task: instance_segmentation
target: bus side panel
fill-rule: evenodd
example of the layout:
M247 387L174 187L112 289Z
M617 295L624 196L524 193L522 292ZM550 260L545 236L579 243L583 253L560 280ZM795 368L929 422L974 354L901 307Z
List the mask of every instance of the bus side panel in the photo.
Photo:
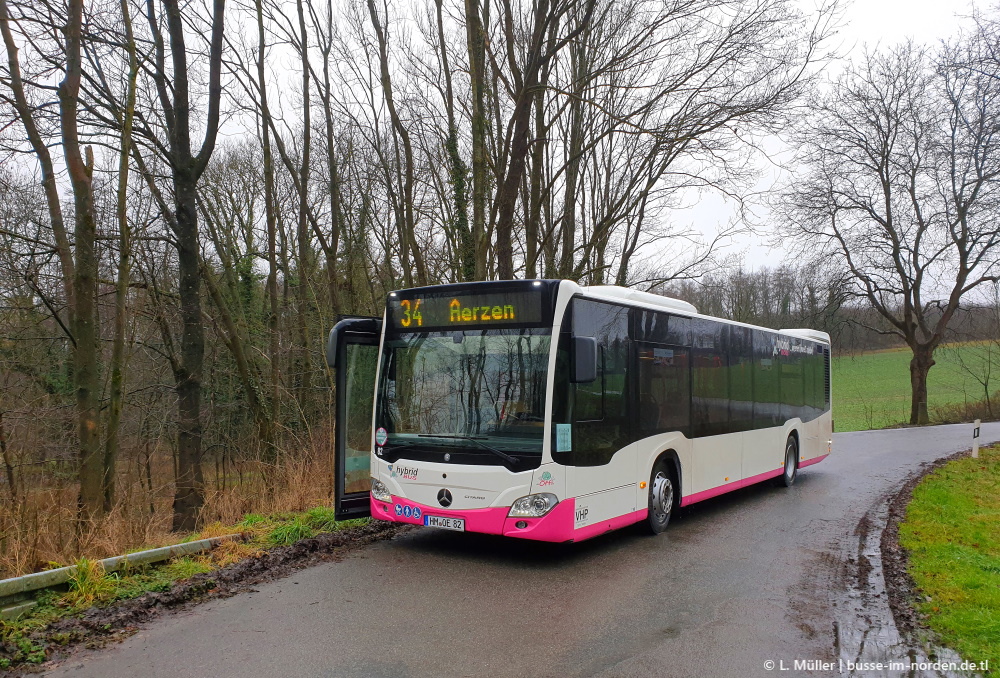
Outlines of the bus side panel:
M743 432L726 434L696 438L693 443L694 457L694 476L691 491L696 493L737 481L742 480L743 464Z
M580 527L604 520L616 517L635 510L631 489L636 480L635 476L637 444L633 443L617 451L608 463L600 466L566 466L567 495L576 497L578 514L583 504L583 520L575 519L575 527ZM626 492L620 492L621 488L626 488Z
M579 530L585 530L584 535L593 536L593 530L589 529L606 522L608 530L597 530L601 532L613 529L619 525L612 520L636 512L635 499L632 483L623 486L575 498L574 526L574 539L587 538L578 536Z
M753 430L744 432L744 449L742 471L742 479L748 479L782 467L787 436L792 427L788 426Z
M800 451L799 455L800 465L804 462L811 460L818 460L830 453L830 442L832 438L832 418L830 412L826 412L817 418L800 426Z

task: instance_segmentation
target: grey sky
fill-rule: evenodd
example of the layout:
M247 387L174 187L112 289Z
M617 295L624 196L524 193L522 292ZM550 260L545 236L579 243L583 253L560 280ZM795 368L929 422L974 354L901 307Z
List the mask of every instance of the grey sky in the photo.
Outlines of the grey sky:
M845 8L843 26L837 35L838 49L848 59L861 53L865 46L892 45L911 38L918 42L932 44L957 34L965 16L971 14L971 4L965 1L931 0L856 0ZM673 218L682 223L694 224L698 230L709 233L737 217L736 206L716 195L704 194L690 201L696 204L689 209L674 213ZM779 265L786 253L779 248L774 248L760 235L738 237L723 253L734 254L743 253L745 263L750 268ZM756 190L765 191L780 178L776 169L762 178ZM814 0L800 0L803 9L811 9L815 4ZM757 220L766 220L766 213L757 208L756 213ZM838 64L831 64L830 73L838 69ZM988 5L979 3L985 9Z

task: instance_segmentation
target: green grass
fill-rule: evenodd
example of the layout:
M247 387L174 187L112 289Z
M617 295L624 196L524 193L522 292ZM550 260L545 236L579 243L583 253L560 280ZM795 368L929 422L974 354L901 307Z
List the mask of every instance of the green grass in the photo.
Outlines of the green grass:
M902 348L833 358L832 365L833 414L837 431L856 431L882 428L908 422L911 402L909 363L912 355L908 348ZM949 358L948 352L962 351L961 347L948 346L937 350L935 354L936 365L930 369L928 380L928 409L982 399L981 387L973 378L960 370L956 361Z
M981 450L981 459L963 458L951 462L929 475L916 487L904 521L900 527L900 543L909 553L909 570L920 592L918 610L927 616L927 623L945 645L954 649L966 660L978 662L989 660L991 666L1000 666L1000 445Z

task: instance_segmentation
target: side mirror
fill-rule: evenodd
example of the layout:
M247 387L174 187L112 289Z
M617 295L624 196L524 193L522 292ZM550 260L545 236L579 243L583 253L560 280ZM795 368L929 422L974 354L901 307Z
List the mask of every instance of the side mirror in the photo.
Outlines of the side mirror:
M572 341L572 366L570 378L571 383L587 383L595 381L597 377L597 340L593 337L581 337L573 336Z
M382 320L376 317L358 316L346 316L340 315L336 324L329 333L325 348L325 355L327 363L330 368L335 369L339 367L340 344L347 340L345 335L370 335L377 340L382 328Z

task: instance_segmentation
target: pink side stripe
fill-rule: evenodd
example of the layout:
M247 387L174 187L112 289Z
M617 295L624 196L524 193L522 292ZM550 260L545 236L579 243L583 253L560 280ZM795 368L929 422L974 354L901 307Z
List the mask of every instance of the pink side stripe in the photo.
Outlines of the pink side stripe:
M717 496L773 478L780 476L783 472L783 467L741 480L729 483L683 497L681 501L681 506L685 506ZM828 454L798 463L800 469L822 461Z
M800 469L817 463L821 461L826 458L829 454L824 454L824 455L800 462L799 467Z

